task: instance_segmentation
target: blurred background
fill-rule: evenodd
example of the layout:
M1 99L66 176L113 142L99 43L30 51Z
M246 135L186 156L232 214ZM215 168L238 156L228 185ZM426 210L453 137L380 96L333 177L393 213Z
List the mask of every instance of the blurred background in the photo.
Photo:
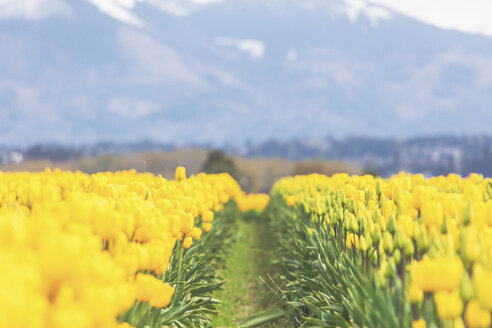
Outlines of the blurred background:
M343 172L389 176L402 170L433 175L456 173L464 175L475 172L492 177L492 3L486 0L98 0L0 0L0 170L38 170L53 167L91 172L132 168L171 177L176 165L185 165L190 173L227 171L234 175L248 191L267 191L273 182L281 176L314 172L328 174Z

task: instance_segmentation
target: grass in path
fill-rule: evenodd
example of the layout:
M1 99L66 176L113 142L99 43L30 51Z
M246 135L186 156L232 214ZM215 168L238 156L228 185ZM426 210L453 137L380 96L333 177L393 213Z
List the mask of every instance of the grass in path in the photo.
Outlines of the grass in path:
M279 308L279 301L270 289L262 282L260 278L272 273L274 269L270 264L270 246L267 224L259 220L252 220L246 221L238 220L237 225L236 241L231 249L224 268L218 273L226 279L222 290L218 291L216 297L222 301L219 310L219 314L214 323L214 327L237 327L245 319L257 313L273 308ZM275 323L265 324L260 327L289 327L278 319Z

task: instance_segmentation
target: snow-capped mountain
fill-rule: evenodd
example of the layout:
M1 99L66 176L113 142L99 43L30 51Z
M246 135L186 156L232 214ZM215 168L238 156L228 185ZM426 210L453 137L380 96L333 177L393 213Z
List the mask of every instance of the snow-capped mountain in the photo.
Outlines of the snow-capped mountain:
M329 135L364 134L405 136L426 133L487 133L492 117L492 38L438 28L376 4L359 0L24 0L0 0L0 142L24 144L38 141L89 142L102 139L127 140L141 138L178 142L236 142L269 138L318 137Z

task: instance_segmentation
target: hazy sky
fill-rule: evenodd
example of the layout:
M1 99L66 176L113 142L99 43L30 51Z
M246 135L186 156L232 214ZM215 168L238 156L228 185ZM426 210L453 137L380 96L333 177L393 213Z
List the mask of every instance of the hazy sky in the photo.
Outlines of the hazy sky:
M492 0L340 0L356 7L364 7L368 3L376 4L382 6L442 28L454 29L469 33L475 33L492 35ZM236 1L233 0L114 0L85 0L93 3L102 11L115 18L137 26L145 23L131 11L138 2L148 2L162 9L179 14L187 14L185 3L206 4L223 1ZM21 17L32 19L38 19L67 10L70 4L69 0L0 0L0 18Z
M398 12L402 13L439 27L444 28L455 29L470 33L478 33L492 35L492 1L488 0L370 0L371 3L380 4Z

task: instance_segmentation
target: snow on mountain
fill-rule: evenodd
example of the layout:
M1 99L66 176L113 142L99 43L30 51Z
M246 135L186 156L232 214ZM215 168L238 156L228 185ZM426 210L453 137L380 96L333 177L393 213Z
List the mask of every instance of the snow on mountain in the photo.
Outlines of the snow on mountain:
M12 19L19 18L31 20L41 19L53 16L61 15L64 16L72 13L69 5L62 0L0 0L0 19Z
M220 37L215 39L215 44L226 47L233 47L239 50L247 53L253 58L260 58L264 56L265 50L265 45L263 41L252 39L241 39Z
M136 4L136 0L86 0L96 6L101 12L117 20L130 25L138 27L142 27L145 26L144 21L132 13L132 11Z

